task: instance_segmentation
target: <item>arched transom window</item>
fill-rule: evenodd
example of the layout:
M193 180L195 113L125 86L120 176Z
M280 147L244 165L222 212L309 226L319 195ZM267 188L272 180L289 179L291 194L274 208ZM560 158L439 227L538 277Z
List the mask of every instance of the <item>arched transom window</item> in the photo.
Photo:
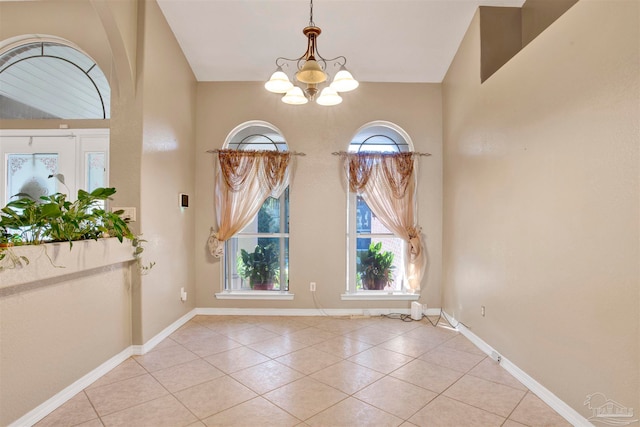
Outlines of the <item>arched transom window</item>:
M93 59L78 49L60 41L32 39L0 48L0 119L106 119L110 117L110 88L107 78Z

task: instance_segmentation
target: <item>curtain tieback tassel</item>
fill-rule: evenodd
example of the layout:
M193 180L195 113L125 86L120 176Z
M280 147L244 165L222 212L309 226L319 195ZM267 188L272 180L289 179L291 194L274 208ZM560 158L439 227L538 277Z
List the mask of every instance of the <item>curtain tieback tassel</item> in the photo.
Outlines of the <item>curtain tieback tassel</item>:
M207 244L210 252L213 257L218 258L222 258L223 254L223 242L218 239L218 233L212 228L209 236Z

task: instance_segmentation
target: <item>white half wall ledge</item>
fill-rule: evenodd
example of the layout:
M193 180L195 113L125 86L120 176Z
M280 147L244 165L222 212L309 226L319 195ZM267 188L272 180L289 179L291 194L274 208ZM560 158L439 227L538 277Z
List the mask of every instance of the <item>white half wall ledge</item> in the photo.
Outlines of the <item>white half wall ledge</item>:
M51 243L36 245L15 246L7 249L17 256L24 256L29 260L29 264L0 271L0 297L6 296L55 283L61 280L68 280L65 276L84 275L90 270L109 268L109 266L133 261L133 248L130 242L125 239L122 243L116 238L108 238L106 239L74 241L71 248L69 242ZM3 265L8 265L6 259Z

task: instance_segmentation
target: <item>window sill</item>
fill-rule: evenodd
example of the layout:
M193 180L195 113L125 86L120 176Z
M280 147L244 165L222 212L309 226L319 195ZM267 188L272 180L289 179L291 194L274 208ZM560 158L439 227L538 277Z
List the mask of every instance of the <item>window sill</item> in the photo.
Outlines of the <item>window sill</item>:
M294 294L288 292L270 291L230 291L228 292L221 292L215 294L216 299L233 299L256 300L294 300Z
M417 301L421 295L417 293L415 294L396 292L391 293L383 291L365 291L367 292L351 293L341 294L341 300L372 300L376 301L385 300L402 300Z

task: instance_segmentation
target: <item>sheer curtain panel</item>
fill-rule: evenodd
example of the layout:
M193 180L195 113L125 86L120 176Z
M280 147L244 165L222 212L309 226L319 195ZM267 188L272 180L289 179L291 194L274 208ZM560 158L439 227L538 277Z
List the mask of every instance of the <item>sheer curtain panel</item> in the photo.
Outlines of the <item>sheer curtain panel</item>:
M293 158L290 152L229 150L216 150L216 167L214 198L217 226L217 230L212 229L208 242L209 250L214 257L219 258L223 255L224 242L242 230L256 215L267 198L272 197L278 198L290 183Z

